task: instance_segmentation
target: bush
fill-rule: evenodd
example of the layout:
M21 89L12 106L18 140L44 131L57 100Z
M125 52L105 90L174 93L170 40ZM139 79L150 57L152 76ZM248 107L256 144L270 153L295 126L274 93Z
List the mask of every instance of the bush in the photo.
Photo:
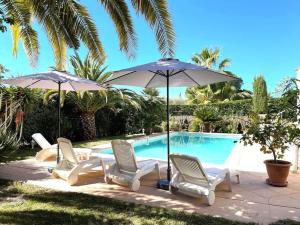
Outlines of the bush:
M220 115L219 117L218 109L214 107L208 106L204 106L206 107L201 107L194 112L195 117L196 117L202 121L203 122L209 122L216 121L220 120Z
M0 130L0 151L4 150L5 151L13 151L18 149L19 145L18 136L17 138L17 133L13 133L9 131L5 132L1 129Z
M268 101L268 99L267 86L263 76L259 76L255 78L253 84L253 111L260 114L267 113Z
M188 130L188 131L193 132L199 132L200 130L200 124L203 122L198 118L194 118L189 125Z
M30 112L26 114L24 118L24 130L23 137L28 143L31 139L31 135L35 133L42 133L46 139L53 143L56 142L58 126L57 117L57 108L55 102L51 102L47 105L44 105L41 100L34 109ZM66 112L67 110L70 111L70 107L65 105L62 109L61 116L61 136L68 138L74 141L81 140L80 129L80 124L79 119L77 119L73 112ZM73 115L73 117L70 116Z
M181 130L181 126L179 122L176 120L174 119L176 118L171 117L170 122L169 126L170 124L170 130L175 131L180 131Z

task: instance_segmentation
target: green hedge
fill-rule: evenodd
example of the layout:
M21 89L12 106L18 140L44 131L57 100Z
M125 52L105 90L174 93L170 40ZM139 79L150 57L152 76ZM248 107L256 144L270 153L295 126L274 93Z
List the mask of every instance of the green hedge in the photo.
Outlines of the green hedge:
M170 108L170 113L173 115L193 115L194 111L198 108L202 106L204 107L211 106L215 107L218 111L220 115L221 116L238 115L242 116L250 114L249 113L252 109L252 101L251 99L248 99L244 100L239 100L227 102L214 103L202 105L171 105Z
M195 110L202 106L203 107L207 107L211 106L215 108L219 113L220 116L244 116L249 115L249 114L253 109L252 99L247 99L245 100L239 100L227 102L214 103L202 105L170 105L170 111L171 115L177 116L182 115L193 115ZM271 113L280 113L284 108L288 107L287 102L282 98L269 98L268 105L268 112ZM287 114L282 116L286 117L295 117L296 115L296 110L292 110L292 111Z

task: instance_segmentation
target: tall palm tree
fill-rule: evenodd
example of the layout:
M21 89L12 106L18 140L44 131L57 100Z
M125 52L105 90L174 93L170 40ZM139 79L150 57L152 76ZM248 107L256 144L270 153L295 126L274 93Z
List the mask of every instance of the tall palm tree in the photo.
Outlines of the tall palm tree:
M104 58L105 54L94 22L90 16L86 7L77 0L0 0L0 8L6 17L13 16L14 23L11 27L13 40L13 54L17 54L18 40L22 40L26 53L30 60L31 65L36 65L39 52L39 45L37 32L33 29L32 22L33 17L44 29L52 46L56 62L56 67L63 70L66 59L66 47L78 49L81 42L86 45L91 52L92 57L100 61ZM174 55L175 37L172 24L168 10L166 0L133 0L129 1L121 0L97 0L102 5L113 21L119 40L120 49L126 53L129 57L134 56L137 45L137 38L130 13L129 6L130 4L137 14L142 14L147 22L154 31L159 50L165 56L170 56Z
M186 89L186 94L189 104L206 104L219 101L225 101L243 99L247 98L251 98L251 92L245 90L241 90L241 81L233 81L231 82L224 82L216 84L209 85L201 87L195 87ZM224 72L231 75L236 76L236 75L229 71L224 70L231 64L231 60L227 58L220 60L220 48L203 48L200 53L194 54L192 57L192 61L196 64Z
M195 63L199 65L207 67L211 69L217 69L223 71L224 71L225 67L227 67L230 65L231 61L229 58L226 58L220 61L220 49L218 48L203 48L200 53L197 53L193 55L192 60ZM217 64L218 62L218 68L215 68Z
M85 139L92 139L96 138L96 133L95 116L96 112L104 107L108 107L113 108L116 104L121 102L127 104L131 104L137 107L139 106L138 99L135 93L131 91L127 90L116 89L109 86L107 90L96 91L70 92L66 96L75 104L76 108L80 114L80 117L83 129L83 135ZM95 81L101 83L108 78L111 74L110 72L105 72L106 68L104 65L104 61L101 62L94 60L89 53L83 62L77 53L71 57L70 61L74 69L76 75L80 77Z

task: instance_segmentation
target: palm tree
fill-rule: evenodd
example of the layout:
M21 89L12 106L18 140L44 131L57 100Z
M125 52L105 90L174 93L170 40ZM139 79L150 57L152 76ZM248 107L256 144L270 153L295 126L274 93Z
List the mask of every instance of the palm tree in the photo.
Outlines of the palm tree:
M248 98L251 98L251 92L245 90L241 90L241 81L234 81L230 82L224 82L216 84L204 86L205 87L195 87L186 89L186 94L189 104L206 104L214 102L223 101L236 100ZM231 62L231 60L227 58L220 60L220 48L203 48L200 53L194 54L192 61L196 64L207 67L211 69L218 70L224 72L233 76L237 76L230 71L226 71L225 68L229 66Z
M159 92L157 89L153 88L145 88L142 93L141 99L142 103L141 111L140 113L142 120L142 126L145 130L146 134L150 134L154 131L155 127L160 125L165 118L165 102L163 98L159 96Z
M86 7L82 4L75 0L0 0L0 7L1 11L5 17L13 16L13 25L11 26L13 41L13 54L17 55L18 43L19 39L22 40L26 53L32 66L36 65L39 52L39 47L38 36L32 25L32 17L43 27L52 46L56 62L56 67L63 71L66 58L66 46L74 49L78 49L81 42L90 49L92 57L100 61L104 59L105 53L94 22L90 16ZM104 8L111 18L115 26L119 41L120 49L126 53L129 57L134 56L137 45L137 38L130 13L129 6L130 4L137 14L142 14L147 22L154 31L160 52L165 56L170 56L174 55L175 37L172 24L168 10L166 0L133 0L129 1L121 0L115 1L97 0Z
M138 100L135 93L131 91L127 90L121 90L109 87L105 90L97 91L69 92L67 96L74 104L79 113L83 129L83 135L85 139L92 139L96 138L96 133L95 116L96 112L104 107L108 107L113 108L116 104L121 102L124 104L131 104L137 107L139 106ZM111 74L110 72L105 72L106 68L108 68L104 66L104 61L99 62L99 61L94 60L89 53L83 62L77 53L71 57L70 61L74 69L76 75L80 77L95 81L99 83L103 83Z
M219 62L218 67L218 70L224 71L225 67L227 67L230 65L231 61L229 58L222 59L219 63L220 57L220 49L218 48L213 48L215 49L209 48L203 48L200 53L196 53L192 58L192 61L197 64L203 66L207 67L211 69L217 69L215 68L218 62Z
M1 63L0 66L0 82L3 77L3 73L4 74L9 71L7 68L5 68Z

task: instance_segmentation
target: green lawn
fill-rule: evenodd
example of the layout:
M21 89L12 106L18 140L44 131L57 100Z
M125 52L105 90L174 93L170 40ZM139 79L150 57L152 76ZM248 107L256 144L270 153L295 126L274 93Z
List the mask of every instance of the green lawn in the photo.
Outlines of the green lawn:
M173 210L146 206L129 203L102 197L78 193L60 192L37 187L30 185L0 179L0 224L64 224L149 224L167 224L182 225L186 224L221 225L248 225L256 223L245 223L196 214L190 214ZM272 224L275 225L299 225L300 223L288 220L283 220Z
M209 216L203 216L196 214L191 214L165 209L127 203L103 197L98 197L90 195L77 193L67 193L48 190L25 184L18 182L12 182L4 180L0 180L0 224L79 224L175 224L188 224L223 225L236 225L255 224L253 223L242 223L234 221L230 221L222 218L216 218Z

